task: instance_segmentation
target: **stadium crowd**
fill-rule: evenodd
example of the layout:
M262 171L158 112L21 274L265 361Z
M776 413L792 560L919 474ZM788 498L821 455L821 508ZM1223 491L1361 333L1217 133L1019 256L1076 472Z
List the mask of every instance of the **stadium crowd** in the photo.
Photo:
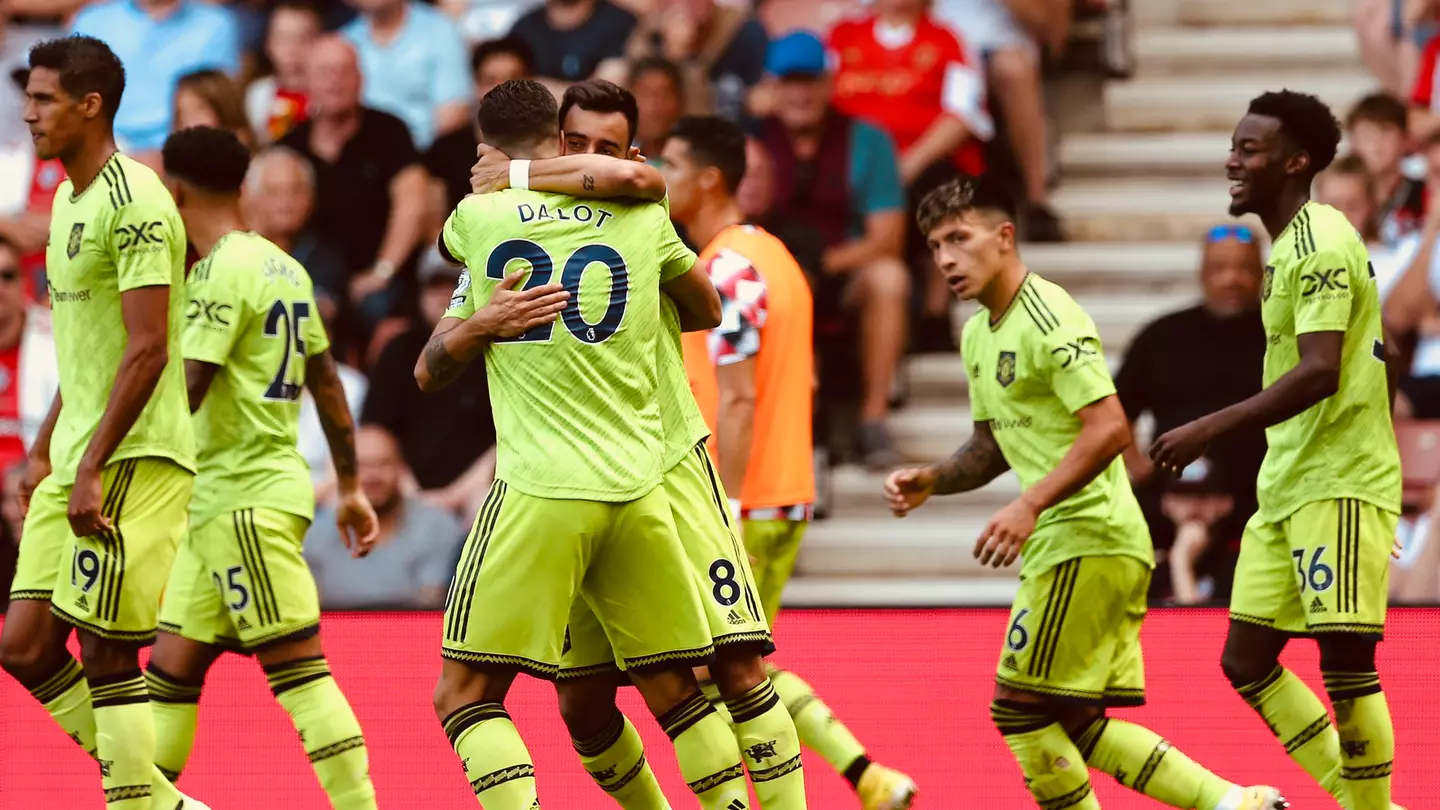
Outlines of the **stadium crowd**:
M26 441L43 418L56 383L48 325L43 258L51 199L64 174L57 161L36 160L20 112L28 47L61 31L91 34L114 47L131 75L115 126L125 152L156 167L166 134L199 123L230 129L256 152L245 189L248 224L297 258L312 274L352 407L365 426L357 442L361 479L382 520L381 546L366 560L348 560L326 517L318 517L305 549L328 608L436 607L469 522L493 475L495 438L482 366L440 394L421 394L410 369L454 291L458 273L434 248L445 217L469 191L479 134L473 112L482 95L510 78L537 77L558 95L575 82L599 76L631 89L640 104L636 146L653 160L682 114L716 114L743 124L753 140L739 198L745 214L786 242L814 289L821 436L841 435L826 457L885 470L901 460L887 426L890 409L904 405L906 353L955 350L949 291L930 267L912 214L919 198L958 171L1002 173L1021 200L1021 234L1030 242L1063 240L1063 226L1047 200L1056 179L1041 67L1064 51L1074 13L1107 6L1106 0L445 0L353 0L345 4L179 0L11 0L0 5L0 469L3 473L0 581L13 561L20 523L15 487ZM1414 357L1397 412L1412 420L1440 419L1440 206L1428 204L1440 183L1440 38L1434 37L1438 3L1356 0L1357 35L1381 90L1343 112L1350 152L1317 182L1318 199L1339 207L1365 236L1387 299L1386 319ZM1207 236L1200 271L1202 303L1158 318L1128 347L1116 379L1129 417L1152 417L1156 434L1258 391L1264 336L1255 304L1263 272L1264 237L1242 225L1219 225ZM1259 434L1230 438L1178 480L1154 475L1140 446L1126 456L1168 575L1155 576L1154 600L1190 604L1224 599L1265 444ZM1431 487L1416 486L1392 589L1397 601L1440 601L1440 525ZM301 443L323 505L335 489L320 423L307 400ZM1208 362L1176 362L1175 347L1206 346ZM1405 424L1401 435L1429 436Z

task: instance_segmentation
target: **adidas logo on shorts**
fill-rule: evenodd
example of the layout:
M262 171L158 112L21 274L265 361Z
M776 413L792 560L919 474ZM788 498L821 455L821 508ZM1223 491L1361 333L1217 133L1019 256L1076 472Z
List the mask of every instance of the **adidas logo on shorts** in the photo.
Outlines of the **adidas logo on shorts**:
M1316 596L1312 602L1309 609L1309 613L1323 613L1327 610L1320 597Z
M727 616L727 622L732 625L740 625L745 623L745 620L736 610L732 609Z
M236 625L238 630L247 630L251 629L251 626L247 620L242 616L238 618Z
M76 601L75 606L80 609L89 611L88 600L83 592Z
M1012 654L1007 654L1002 660L1000 667L1011 670L1018 670L1018 663L1016 657Z

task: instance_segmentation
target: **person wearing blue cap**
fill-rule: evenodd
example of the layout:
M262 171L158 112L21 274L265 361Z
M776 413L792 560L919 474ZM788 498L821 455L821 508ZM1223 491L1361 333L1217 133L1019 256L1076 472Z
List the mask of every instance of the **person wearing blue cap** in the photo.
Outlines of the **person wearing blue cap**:
M900 461L886 427L893 381L905 347L911 278L902 256L907 226L906 203L895 147L889 135L872 124L848 116L834 109L826 46L813 34L802 30L773 41L767 53L766 70L777 79L773 116L761 122L760 138L773 162L775 195L772 215L794 227L811 230L825 246L817 286L817 318L822 321L847 321L858 314L860 369L860 425L855 448L867 466L884 471Z

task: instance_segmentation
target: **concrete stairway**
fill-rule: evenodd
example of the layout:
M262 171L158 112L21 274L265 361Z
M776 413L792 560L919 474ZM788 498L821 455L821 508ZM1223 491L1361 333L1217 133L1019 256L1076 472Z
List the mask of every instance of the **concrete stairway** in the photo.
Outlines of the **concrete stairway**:
M1025 246L1022 253L1031 268L1067 287L1095 318L1113 369L1136 332L1153 317L1195 300L1200 238L1213 225L1229 221L1224 166L1231 130L1252 97L1266 90L1288 88L1318 94L1339 114L1375 85L1362 70L1347 19L1348 0L1146 0L1135 4L1137 73L1131 80L1110 82L1102 89L1102 131L1068 134L1059 147L1064 180L1053 201L1066 223L1070 244ZM970 555L975 538L991 514L1019 492L1010 475L975 493L938 499L902 522L888 516L881 492L883 477L847 467L834 476L834 517L813 526L800 555L799 576L786 594L787 603L821 605L1003 604L1015 590L1014 571L981 570ZM971 427L963 365L958 355L914 359L909 369L911 404L893 418L892 429L903 452L920 462L945 458L968 437Z

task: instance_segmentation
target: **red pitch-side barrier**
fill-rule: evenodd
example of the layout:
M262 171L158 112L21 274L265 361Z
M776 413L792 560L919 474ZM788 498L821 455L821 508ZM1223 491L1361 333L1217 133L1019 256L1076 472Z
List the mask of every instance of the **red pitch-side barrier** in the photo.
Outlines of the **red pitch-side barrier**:
M794 610L781 616L776 663L802 674L867 745L874 759L910 773L922 788L917 810L1024 810L1035 806L987 713L992 677L1007 618L1003 610ZM440 616L429 612L327 615L323 638L333 670L354 705L369 741L372 769L382 810L458 810L477 806L431 709L430 699L439 664ZM1226 684L1218 665L1226 623L1223 610L1153 610L1145 626L1149 705L1118 714L1149 726L1219 773L1237 782L1278 784L1299 810L1329 810L1335 807L1283 753L1277 741ZM227 656L211 674L201 706L199 741L181 787L219 810L322 810L328 808L286 715L273 701L256 664ZM1440 807L1440 611L1397 608L1390 613L1389 640L1381 648L1380 666L1398 734L1394 798L1414 810ZM103 806L96 769L19 686L7 678L0 679L0 810L100 810ZM507 704L535 758L543 803L554 810L606 810L613 806L581 769L556 712L552 687L521 677ZM646 740L650 760L676 809L697 806L681 781L667 740L632 693L621 701ZM817 757L806 755L807 782L812 810L858 809L847 785ZM1096 792L1107 809L1137 810L1161 806L1118 787L1110 777L1096 773ZM1284 661L1318 690L1320 682L1313 643L1295 642Z

